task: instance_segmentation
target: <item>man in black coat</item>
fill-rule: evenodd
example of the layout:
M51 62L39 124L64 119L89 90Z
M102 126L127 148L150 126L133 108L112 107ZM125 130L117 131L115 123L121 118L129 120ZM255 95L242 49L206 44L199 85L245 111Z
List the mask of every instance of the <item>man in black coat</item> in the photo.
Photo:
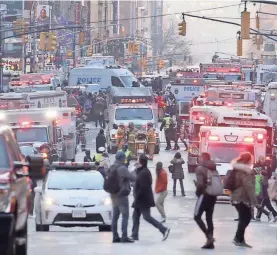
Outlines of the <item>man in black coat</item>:
M106 148L106 139L104 134L104 130L102 129L100 129L99 133L96 138L96 152L99 153L99 148L102 147Z
M170 233L170 229L167 228L160 223L151 216L151 207L155 207L154 198L152 188L152 178L151 173L147 167L147 163L148 159L145 155L142 154L139 159L140 167L138 167L136 171L137 173L137 178L135 184L135 188L133 208L134 208L133 217L133 223L132 236L133 240L139 240L139 229L140 217L142 213L144 219L158 229L163 235L163 241L165 241Z

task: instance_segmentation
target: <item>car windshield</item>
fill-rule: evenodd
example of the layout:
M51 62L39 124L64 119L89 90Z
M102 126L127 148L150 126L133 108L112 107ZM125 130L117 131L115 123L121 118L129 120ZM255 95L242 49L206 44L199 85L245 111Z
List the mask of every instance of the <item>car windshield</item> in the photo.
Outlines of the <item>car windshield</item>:
M254 154L254 149L253 145L232 144L216 144L210 143L208 146L208 151L211 156L212 160L213 160L217 163L229 163L234 159L238 157L241 153L246 152L250 152L253 156Z
M123 82L126 87L134 87L138 85L140 85L137 79L133 76L120 76L120 78Z
M104 180L101 174L97 171L87 171L89 172L81 171L58 171L54 172L51 172L53 173L49 176L48 185L48 189L61 190L103 190Z
M0 136L0 160L1 158L0 163L0 172L1 170L1 169L6 170L11 167L10 166L9 156L8 154L6 145L5 140L3 136Z
M48 91L53 90L53 86L48 85L50 86L41 85L43 86L33 86L33 89L36 91Z
M240 81L241 79L241 75L233 74L228 75L230 74L226 75L224 75L224 80L227 81Z
M36 154L34 148L31 146L20 146L21 153L25 156L31 156Z
M152 120L153 118L152 108L117 108L115 114L115 120Z
M100 88L98 85L88 85L86 89L87 94L88 93L92 93L92 94L96 92L99 92Z
M16 138L17 142L21 143L24 142L48 142L48 138L47 129L43 127L37 128L33 127L29 128L27 127L25 128L16 128L12 130L14 131Z

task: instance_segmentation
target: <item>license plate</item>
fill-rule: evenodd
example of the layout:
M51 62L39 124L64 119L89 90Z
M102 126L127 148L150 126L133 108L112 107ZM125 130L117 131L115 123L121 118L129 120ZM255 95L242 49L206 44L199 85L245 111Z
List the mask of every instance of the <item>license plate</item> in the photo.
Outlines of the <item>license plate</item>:
M86 211L84 210L75 210L73 211L72 212L72 217L75 218L86 218Z
M137 153L139 153L143 154L144 152L144 150L143 149L139 149L138 148Z

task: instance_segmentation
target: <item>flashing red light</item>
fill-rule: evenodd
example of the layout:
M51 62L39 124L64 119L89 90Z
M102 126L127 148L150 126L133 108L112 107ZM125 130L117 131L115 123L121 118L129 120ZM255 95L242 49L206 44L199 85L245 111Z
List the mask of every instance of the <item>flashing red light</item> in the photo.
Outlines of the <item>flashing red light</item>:
M263 134L258 134L257 137L258 140L263 140L264 138Z
M254 138L252 137L245 137L243 141L247 143L253 143L254 142Z
M210 135L208 138L209 141L219 141L219 137L215 135Z
M69 113L63 113L64 118L65 117L68 117L69 115Z
M176 80L175 83L177 84L181 84L181 80Z
M23 121L21 124L22 126L26 126L30 125L30 122L26 121Z
M30 85L34 85L34 82L30 81L27 83Z
M59 166L65 166L65 162L61 162L60 161Z
M122 99L121 98L120 103L145 103L146 101L146 99L141 99L143 98L139 99Z
M200 121L204 121L205 119L205 117L201 116L199 118Z
M192 82L197 83L198 83L198 80L195 80Z
M232 103L228 103L227 106L230 106L228 107L232 106Z
M146 127L146 125L141 126L145 129Z

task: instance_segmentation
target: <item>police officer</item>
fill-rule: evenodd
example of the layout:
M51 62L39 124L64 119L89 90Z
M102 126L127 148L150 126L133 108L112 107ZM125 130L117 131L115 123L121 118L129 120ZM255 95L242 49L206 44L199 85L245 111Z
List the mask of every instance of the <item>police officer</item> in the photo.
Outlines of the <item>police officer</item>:
M135 155L136 155L136 150L135 139L137 132L137 131L134 126L134 124L135 123L131 122L129 124L129 129L127 133L127 135L128 147L132 154Z
M122 150L120 151L124 152L125 156L125 162L124 162L127 167L128 167L130 162L132 159L132 152L128 149L128 145L126 144L125 143L122 147Z
M87 150L85 151L84 162L92 162L93 160L91 158L91 154L90 150Z
M101 161L103 157L103 153L105 152L105 148L103 147L101 147L98 149L98 153L94 156L92 161L98 164L100 164Z
M149 155L149 160L153 160L153 155L154 155L156 140L155 129L153 127L153 123L149 122L147 125L147 129L148 128L146 136L147 136L147 144Z
M170 116L170 114L168 113L166 113L164 118L160 127L160 131L162 131L164 128L165 137L167 145L165 150L171 150L171 139L172 133L171 135L172 129L170 127L172 126L173 120Z
M120 123L117 131L117 144L118 150L121 150L123 145L125 141L125 125L122 123Z

